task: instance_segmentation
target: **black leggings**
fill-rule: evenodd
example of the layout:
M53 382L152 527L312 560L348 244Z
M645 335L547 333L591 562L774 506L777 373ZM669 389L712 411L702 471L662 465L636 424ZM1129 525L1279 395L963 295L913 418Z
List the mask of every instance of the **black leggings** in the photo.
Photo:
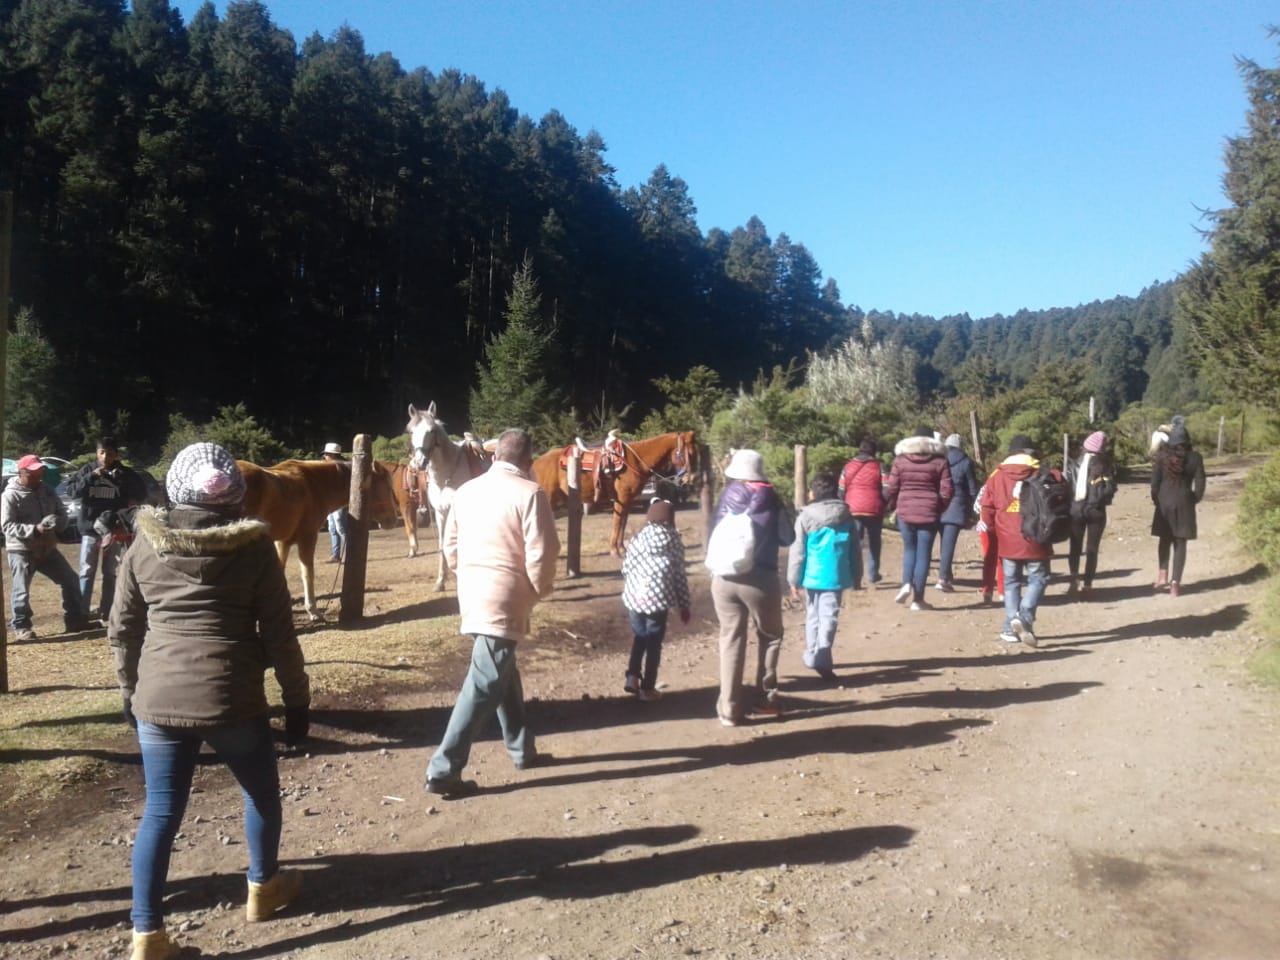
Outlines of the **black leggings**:
M1169 580L1175 583L1181 582L1186 556L1187 539L1173 536L1160 536L1158 544L1158 562L1160 570L1169 570ZM1170 547L1173 554L1173 567L1169 569Z
M1068 564L1071 576L1075 577L1079 571L1079 563L1082 547L1085 557L1084 586L1091 586L1096 571L1099 546L1101 537L1107 522L1106 515L1104 511L1100 516L1088 518L1082 517L1072 517Z

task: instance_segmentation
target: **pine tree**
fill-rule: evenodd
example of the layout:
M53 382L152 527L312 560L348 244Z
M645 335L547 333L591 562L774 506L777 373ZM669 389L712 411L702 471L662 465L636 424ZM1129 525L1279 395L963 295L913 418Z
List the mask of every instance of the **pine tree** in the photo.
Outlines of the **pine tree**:
M1185 324L1202 370L1222 393L1271 406L1280 402L1280 69L1264 69L1253 61L1241 59L1238 64L1250 95L1246 134L1227 139L1223 184L1231 206L1207 213L1211 248L1179 281L1176 302L1176 320Z
M562 389L548 385L547 371L561 368L555 363L556 349L554 331L544 330L540 315L540 295L530 259L526 259L516 276L506 302L506 327L490 339L484 348L484 360L478 365L476 386L470 391L470 418L474 429L487 436L493 436L510 427L522 427L531 433L537 450L565 440L559 433L566 405Z

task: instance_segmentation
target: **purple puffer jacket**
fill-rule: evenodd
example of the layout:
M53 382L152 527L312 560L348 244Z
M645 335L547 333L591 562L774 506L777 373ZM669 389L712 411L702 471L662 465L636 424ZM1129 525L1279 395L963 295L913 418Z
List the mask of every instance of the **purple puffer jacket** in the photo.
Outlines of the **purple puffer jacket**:
M749 513L755 530L755 570L778 570L778 554L781 547L790 545L794 539L794 527L771 484L762 482L729 480L724 487L714 517L713 527L730 513Z
M886 495L891 509L896 508L898 518L914 524L936 524L953 496L953 483L944 445L931 437L914 436L903 439L895 446L895 458L886 487Z

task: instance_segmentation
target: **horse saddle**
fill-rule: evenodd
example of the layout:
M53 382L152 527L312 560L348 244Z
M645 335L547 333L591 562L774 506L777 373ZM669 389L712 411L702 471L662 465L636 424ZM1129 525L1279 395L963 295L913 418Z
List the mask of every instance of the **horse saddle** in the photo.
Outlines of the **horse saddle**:
M588 445L579 438L571 445L562 450L559 460L561 470L567 470L569 459L576 454L581 458L582 472L596 475L615 476L625 471L627 467L621 440L612 433L601 443Z

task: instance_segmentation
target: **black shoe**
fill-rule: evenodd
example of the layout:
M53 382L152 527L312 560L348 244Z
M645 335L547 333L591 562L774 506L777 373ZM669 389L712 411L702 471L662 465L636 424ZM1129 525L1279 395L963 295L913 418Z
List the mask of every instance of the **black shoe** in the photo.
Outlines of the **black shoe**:
M473 780L447 780L429 779L425 788L427 793L438 795L445 800L454 800L469 797L478 793L478 783Z
M100 625L99 623L86 619L64 620L64 633L77 633L86 631Z
M817 669L816 671L823 680L830 683L834 683L840 681L838 676L831 668L826 668L824 669Z
M538 767L551 765L554 761L552 754L544 752L537 752L522 762L515 764L517 770L523 771Z

